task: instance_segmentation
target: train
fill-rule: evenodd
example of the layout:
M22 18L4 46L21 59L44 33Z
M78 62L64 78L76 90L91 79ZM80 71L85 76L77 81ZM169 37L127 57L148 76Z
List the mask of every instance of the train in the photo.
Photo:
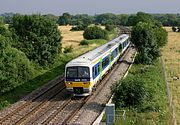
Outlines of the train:
M127 49L130 44L130 39L129 35L125 34L123 34L118 37L93 50L86 53L72 60L66 64L65 69L65 83L66 89L67 91L75 96L87 96L91 94L93 90L97 85L100 80L102 80L103 76L110 70L117 61Z

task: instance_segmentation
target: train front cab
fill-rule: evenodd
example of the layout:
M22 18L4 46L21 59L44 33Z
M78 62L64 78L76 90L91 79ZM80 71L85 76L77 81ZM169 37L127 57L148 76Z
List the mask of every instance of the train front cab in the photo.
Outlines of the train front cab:
M65 83L66 89L71 93L75 95L73 96L86 96L90 94L91 93L93 84L92 83L90 78L91 78L90 72L90 68L87 66L72 66L70 67L66 67Z

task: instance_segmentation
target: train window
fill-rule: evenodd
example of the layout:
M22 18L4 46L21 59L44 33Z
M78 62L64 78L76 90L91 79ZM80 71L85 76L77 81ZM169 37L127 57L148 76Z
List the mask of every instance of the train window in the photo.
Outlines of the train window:
M76 67L67 67L66 76L68 78L89 78L90 76L89 71L89 67L80 67L74 66Z
M97 76L98 72L97 71L97 67L95 67L95 76Z
M100 62L98 65L98 75L100 72Z
M116 54L114 50L113 52L113 56L116 57Z
M99 75L100 71L100 63L96 64L93 68L93 78L95 78Z
M122 44L125 44L122 46L126 47L126 41Z
M93 69L93 79L95 76L95 67L91 68Z
M107 59L105 61L107 66L109 63L109 58L105 58Z
M109 56L107 56L107 57L103 59L102 65L103 69L105 69L109 63Z
M112 53L114 57L115 58L118 54L118 49L116 48Z
M105 61L103 61L102 63L102 67L104 70L105 66Z
M126 42L126 46L128 42L128 41L127 39Z
M66 77L71 78L77 78L77 67L67 67Z
M116 55L115 53L115 58L118 54L118 51L116 47L115 51Z
M95 67L93 67L93 74L92 72L93 76L93 80L95 77Z
M78 67L78 78L89 78L90 76L89 72L89 68L87 67Z
M122 50L122 44L120 44L119 47L119 52L123 51Z

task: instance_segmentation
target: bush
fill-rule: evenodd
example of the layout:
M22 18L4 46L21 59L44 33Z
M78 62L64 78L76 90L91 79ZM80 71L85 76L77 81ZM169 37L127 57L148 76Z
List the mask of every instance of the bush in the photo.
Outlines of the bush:
M3 24L1 25L0 26L0 93L3 93L8 91L11 90L17 86L18 86L32 78L33 78L35 73L34 66L29 60L24 53L11 46L12 41L11 34L4 26L4 24Z
M177 29L175 29L177 28L173 26L172 29L173 32L176 32Z
M32 78L33 78L35 70L33 65L28 59L24 53L16 49L11 47L8 43L8 39L4 37L1 36L0 39L0 76L0 93L3 93L7 91L11 90L17 86L18 86Z
M141 78L131 77L127 78L129 79L125 79L119 82L120 86L116 87L115 92L114 100L117 107L132 107L134 108L142 106L145 101L146 100L147 100L149 94L145 86L144 81L141 80Z
M71 53L73 49L72 46L68 46L70 47L65 47L63 52L66 53Z
M85 25L76 25L78 26L73 26L70 31L78 31L86 29L88 27Z
M83 34L84 38L89 40L90 39L108 39L108 35L107 31L104 30L99 27L95 26L91 27L86 28Z
M89 41L87 40L82 40L80 43L80 45L89 45Z
M163 47L167 42L167 34L166 30L161 27L159 27L155 26L154 28L153 26L153 30L156 38L156 41L159 47Z
M177 32L180 32L180 27L176 28L178 29Z

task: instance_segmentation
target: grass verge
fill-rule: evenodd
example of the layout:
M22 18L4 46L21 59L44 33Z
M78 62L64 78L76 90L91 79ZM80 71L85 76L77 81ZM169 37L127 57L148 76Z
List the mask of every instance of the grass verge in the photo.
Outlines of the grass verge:
M166 91L165 83L163 78L162 69L160 62L161 61L157 61L152 65L150 65L134 64L130 70L128 76L123 80L127 81L131 79L136 79L140 80L144 87L147 94L146 98L144 98L142 105L130 106L126 107L128 106L121 105L118 107L116 107L116 115L118 116L115 121L115 125L123 125L121 124L130 125L146 125L144 124L153 125L157 125L155 124L162 125L166 125L170 124L171 116L171 114L169 110L168 101ZM125 120L122 116L122 112L119 110L126 110L125 116ZM115 98L116 102L118 102L122 100L117 101L118 97ZM128 91L129 94L133 91ZM139 89L135 90L138 91L138 90Z

